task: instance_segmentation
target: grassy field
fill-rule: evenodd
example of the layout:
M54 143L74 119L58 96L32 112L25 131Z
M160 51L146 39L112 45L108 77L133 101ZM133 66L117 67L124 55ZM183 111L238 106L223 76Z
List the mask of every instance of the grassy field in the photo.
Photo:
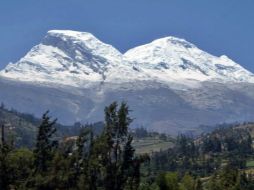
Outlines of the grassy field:
M254 167L254 160L249 160L251 161L247 161L246 166L247 168Z
M173 144L173 143L169 141L165 141L157 138L155 137L145 137L147 138L138 139L134 139L133 144L134 148L135 148L137 153L139 154L148 153L157 152L161 150L166 150L172 146Z

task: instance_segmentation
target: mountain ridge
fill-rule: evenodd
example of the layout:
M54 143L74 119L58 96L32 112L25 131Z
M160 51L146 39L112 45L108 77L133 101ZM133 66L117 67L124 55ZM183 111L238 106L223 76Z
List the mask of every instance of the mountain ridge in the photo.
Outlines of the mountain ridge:
M155 131L176 134L180 132L195 132L200 125L213 125L223 123L250 121L254 121L254 85L253 74L225 56L217 57L199 49L194 45L184 40L173 37L162 38L145 45L134 48L123 54L110 45L106 45L88 33L68 31L53 31L49 32L39 45L35 46L27 55L15 64L11 64L1 71L0 78L0 101L10 108L12 107L24 113L31 113L38 117L46 110L50 110L53 116L58 118L62 124L71 124L75 122L95 122L103 120L103 108L114 101L127 101L133 112L134 126L143 126Z
M36 81L52 83L58 83L77 86L85 85L83 81L94 82L126 82L138 80L154 80L166 83L177 81L180 83L186 83L186 80L206 81L211 80L222 82L247 82L254 83L254 75L242 67L225 56L217 57L207 53L199 49L193 44L183 39L172 37L167 37L155 40L150 43L133 48L122 54L117 49L112 46L102 42L90 33L65 30L50 30L40 44L34 47L21 59L17 63L8 65L5 69L0 72L0 76L25 81Z

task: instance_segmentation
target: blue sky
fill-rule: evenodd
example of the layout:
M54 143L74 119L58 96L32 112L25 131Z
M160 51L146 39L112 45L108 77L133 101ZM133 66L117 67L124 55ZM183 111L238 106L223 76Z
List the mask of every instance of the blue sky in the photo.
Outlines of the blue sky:
M215 55L220 55L225 54L242 65L246 68L254 72L254 62L252 61L254 52L254 0L148 0L0 0L0 68L2 68L9 62L15 62L20 58L43 38L48 30L55 29L67 29L90 32L106 43L111 44L123 52L135 46L149 42L157 38L168 36L175 36L183 38L195 44L202 49Z

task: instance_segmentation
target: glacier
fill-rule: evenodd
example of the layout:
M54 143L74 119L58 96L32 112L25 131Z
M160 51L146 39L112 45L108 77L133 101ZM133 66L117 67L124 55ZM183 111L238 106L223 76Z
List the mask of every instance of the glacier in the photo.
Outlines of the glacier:
M104 43L99 40L90 33L71 31L52 30L48 32L46 36L39 45L35 46L28 52L26 56L14 64L9 64L5 69L0 72L0 75L4 77L26 81L50 83L57 83L75 86L82 86L87 84L87 82L114 82L139 81L159 81L165 84L172 82L186 83L189 80L203 81L236 82L248 82L253 83L254 75L230 59L226 56L217 57L209 54L201 50L194 45L182 39L172 37L168 37L156 40L148 44L133 48L123 54L112 46Z
M218 57L205 52L186 40L174 37L167 37L155 40L150 43L134 48L122 53L112 46L104 43L90 33L65 30L50 30L38 45L34 46L27 54L16 63L9 63L0 73L0 101L5 103L8 107L12 107L20 111L34 114L38 116L49 109L55 117L58 117L60 122L67 124L79 121L84 122L91 122L103 120L103 107L113 101L127 101L133 111L135 119L134 126L143 126L153 130L175 134L188 131L199 131L202 124L211 125L225 122L246 121L254 121L254 74L224 55Z

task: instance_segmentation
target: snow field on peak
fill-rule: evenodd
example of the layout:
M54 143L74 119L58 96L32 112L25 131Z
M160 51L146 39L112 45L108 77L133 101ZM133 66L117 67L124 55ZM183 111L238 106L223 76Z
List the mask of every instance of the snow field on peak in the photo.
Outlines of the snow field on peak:
M203 81L236 82L247 82L254 83L254 75L242 67L225 56L218 57L208 54L185 40L173 37L168 37L155 40L148 44L131 49L124 54L121 53L111 45L105 44L89 33L66 30L50 30L40 44L34 47L21 59L15 64L9 64L5 69L0 72L0 76L23 81L63 84L79 87L89 85L89 83L100 83L104 82L115 83L121 83L133 81L156 81L168 84L173 82L187 84L193 81Z
M173 37L168 37L159 39L152 42L132 49L126 52L124 55L126 59L136 63L137 64L148 72L150 72L155 75L160 75L161 79L167 80L167 78L173 78L173 80L190 79L202 81L209 80L217 80L223 82L254 82L253 78L253 74L248 71L242 67L225 56L217 57L203 51L198 48L194 45L182 39L178 39Z

